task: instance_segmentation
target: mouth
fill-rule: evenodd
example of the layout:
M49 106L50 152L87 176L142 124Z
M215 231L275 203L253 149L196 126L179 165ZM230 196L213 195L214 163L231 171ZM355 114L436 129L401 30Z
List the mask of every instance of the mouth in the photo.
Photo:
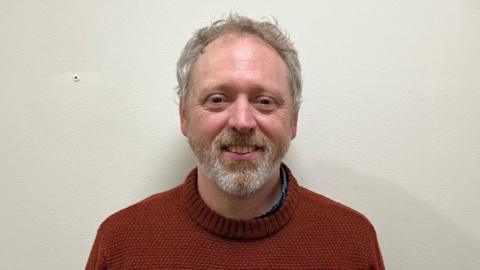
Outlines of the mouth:
M256 151L261 150L261 147L253 145L231 145L229 146L225 146L224 149L225 150L232 153L239 154L247 154Z
M263 147L254 145L229 145L223 147L223 154L225 158L232 160L242 161L253 160L258 159L261 155L263 151Z

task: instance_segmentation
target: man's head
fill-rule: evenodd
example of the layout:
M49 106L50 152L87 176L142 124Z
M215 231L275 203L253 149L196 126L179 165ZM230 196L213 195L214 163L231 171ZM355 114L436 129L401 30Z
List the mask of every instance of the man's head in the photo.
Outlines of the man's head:
M275 23L253 21L244 17L232 15L225 20L217 21L210 26L200 29L187 44L177 64L178 93L180 100L181 127L199 161L199 169L215 182L222 190L235 195L247 196L256 192L277 172L281 161L288 148L289 142L296 134L297 115L300 102L301 86L300 67L296 52L291 42Z

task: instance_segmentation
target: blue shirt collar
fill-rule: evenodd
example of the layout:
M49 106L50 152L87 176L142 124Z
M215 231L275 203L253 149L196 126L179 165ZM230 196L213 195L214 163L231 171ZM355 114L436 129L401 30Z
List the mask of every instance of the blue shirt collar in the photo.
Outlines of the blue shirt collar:
M281 194L273 206L264 213L256 218L260 218L265 217L274 213L275 211L279 209L286 196L288 185L287 181L287 177L284 167L283 169L283 164L281 164L280 169Z

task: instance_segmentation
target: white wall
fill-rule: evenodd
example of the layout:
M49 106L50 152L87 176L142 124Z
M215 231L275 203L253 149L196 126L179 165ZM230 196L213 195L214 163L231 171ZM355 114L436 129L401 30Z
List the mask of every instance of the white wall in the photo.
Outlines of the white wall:
M176 106L174 65L183 45L195 29L232 10L254 17L275 15L296 42L304 69L304 102L301 109L299 133L286 160L303 185L353 207L366 214L375 225L388 269L478 269L480 262L480 105L480 1L453 1L354 1L30 1L0 0L0 269L83 269L98 226L108 215L149 195L177 185L195 163L180 132Z

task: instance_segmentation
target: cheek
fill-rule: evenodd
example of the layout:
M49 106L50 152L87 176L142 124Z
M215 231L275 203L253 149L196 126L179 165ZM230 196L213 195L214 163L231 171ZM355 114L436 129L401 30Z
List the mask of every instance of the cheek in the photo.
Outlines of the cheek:
M275 141L282 140L290 140L292 131L291 119L287 118L281 118L269 116L258 117L258 122L260 129L266 136Z
M215 137L224 129L227 122L227 118L220 113L203 113L196 116L192 118L191 127L190 131L195 133L196 136L201 136L205 139L212 139Z

